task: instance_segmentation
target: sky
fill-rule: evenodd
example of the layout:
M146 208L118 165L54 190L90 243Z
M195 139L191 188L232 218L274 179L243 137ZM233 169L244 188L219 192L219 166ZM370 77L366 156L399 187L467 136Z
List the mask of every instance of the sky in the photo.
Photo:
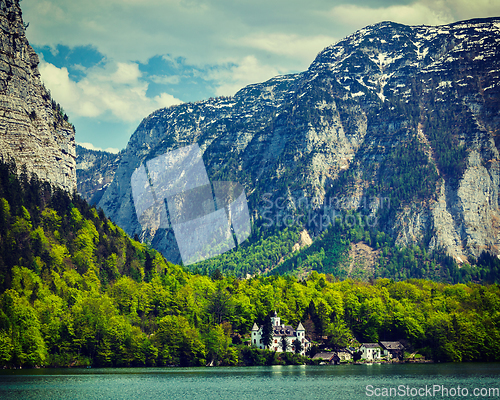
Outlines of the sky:
M76 129L76 141L86 147L116 152L124 148L141 120L159 108L221 96L231 96L246 85L265 81L275 76L304 71L324 48L368 25L388 20L409 25L439 25L467 19L500 16L500 0L223 0L21 0L21 6L28 40L40 57L39 69L44 83L56 101L61 104Z

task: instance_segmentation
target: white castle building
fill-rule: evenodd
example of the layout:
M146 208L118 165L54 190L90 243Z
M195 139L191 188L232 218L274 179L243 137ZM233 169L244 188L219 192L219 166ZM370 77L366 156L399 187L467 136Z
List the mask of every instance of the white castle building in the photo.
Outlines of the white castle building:
M281 352L283 351L282 346L282 337L286 337L287 343L287 352L295 352L294 340L298 339L303 347L299 354L305 355L305 352L310 348L310 343L306 336L306 331L301 322L296 329L289 325L282 325L280 319L275 312L273 317L271 318L273 329L273 333L271 345L267 349L272 351ZM263 326L258 327L256 323L254 323L251 334L251 345L264 350L264 345L262 342L262 332Z

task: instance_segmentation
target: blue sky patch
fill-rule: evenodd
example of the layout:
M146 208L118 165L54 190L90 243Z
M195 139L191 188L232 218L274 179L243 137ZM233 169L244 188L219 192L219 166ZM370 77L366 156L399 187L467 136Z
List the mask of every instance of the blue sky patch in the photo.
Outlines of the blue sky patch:
M91 46L79 46L72 48L59 44L54 47L47 46L32 46L39 56L40 54L45 61L59 68L67 67L69 73L69 77L73 80L77 82L85 76L85 72L83 69L90 68L106 61L106 57L97 50Z
M139 70L144 73L143 77L149 84L147 96L151 98L165 92L170 94L184 102L192 102L202 100L214 96L215 89L214 88L215 81L206 78L209 68L200 68L187 64L185 59L181 57L174 58L169 56L157 55L149 59L147 63L139 63Z

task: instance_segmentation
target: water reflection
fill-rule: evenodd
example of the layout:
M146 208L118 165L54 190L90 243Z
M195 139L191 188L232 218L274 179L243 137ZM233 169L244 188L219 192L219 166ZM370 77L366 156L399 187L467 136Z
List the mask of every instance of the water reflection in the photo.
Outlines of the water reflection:
M135 368L113 369L50 369L28 370L0 370L0 399L25 399L46 400L69 399L73 400L102 399L175 399L179 398L200 400L209 399L260 399L264 398L281 399L366 399L366 387L371 384L375 387L406 385L418 387L435 384L452 386L459 385L472 388L478 386L482 387L499 386L500 364L444 364L414 365L410 364L390 365L290 366L214 368Z

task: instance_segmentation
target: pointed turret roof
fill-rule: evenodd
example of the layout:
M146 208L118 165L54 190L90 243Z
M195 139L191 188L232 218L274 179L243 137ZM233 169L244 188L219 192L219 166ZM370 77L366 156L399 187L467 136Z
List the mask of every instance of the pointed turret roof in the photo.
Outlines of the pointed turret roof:
M305 331L305 329L300 321L299 324L296 330L297 331Z
M252 329L252 331L256 330L257 332L259 329L259 328L255 322L254 323Z

